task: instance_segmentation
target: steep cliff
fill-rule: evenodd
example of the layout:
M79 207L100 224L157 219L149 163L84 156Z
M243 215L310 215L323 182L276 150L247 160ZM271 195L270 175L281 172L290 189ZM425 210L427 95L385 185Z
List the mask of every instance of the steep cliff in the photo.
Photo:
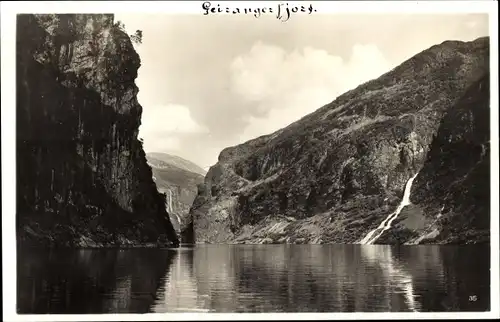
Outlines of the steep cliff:
M141 62L127 34L113 23L113 14L71 14L67 15L19 15L17 23L17 224L18 243L23 244L62 246L160 245L177 244L178 240L164 207L164 198L157 192L141 143L137 138L142 109L136 98L138 89L134 83Z
M376 227L400 202L406 182L423 167L444 114L455 106L470 86L486 75L489 69L489 38L481 38L471 42L448 41L425 50L379 78L361 85L287 127L274 133L222 151L217 164L210 169L191 209L195 242L274 243L350 243L359 241L368 231Z
M415 205L413 213L420 210L425 216L426 226L413 232L414 238L397 238L406 235L399 233L387 235L389 240L394 236L398 242L423 243L463 243L489 242L490 238L490 99L489 73L473 85L464 96L447 114L441 122L437 135L433 141L424 166L416 179L412 193L412 201ZM411 231L413 227L406 225L413 219L411 210L407 219L401 221L400 227L396 231Z
M163 153L148 153L146 156L148 163L152 168L153 178L159 192L165 195L166 207L175 230L179 234L184 230L191 220L188 218L190 208L198 192L197 186L203 182L204 176L204 170L191 162L176 156Z

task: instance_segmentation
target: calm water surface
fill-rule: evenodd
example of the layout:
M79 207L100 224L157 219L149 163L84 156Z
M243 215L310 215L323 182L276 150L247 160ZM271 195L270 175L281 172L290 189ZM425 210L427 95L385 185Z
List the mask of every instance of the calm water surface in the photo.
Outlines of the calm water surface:
M205 245L171 250L138 249L124 250L18 250L17 308L19 313L39 314L44 313L82 314L87 313L205 312L349 312L468 311L486 311L490 309L490 251L488 246L410 246L406 247L371 245Z

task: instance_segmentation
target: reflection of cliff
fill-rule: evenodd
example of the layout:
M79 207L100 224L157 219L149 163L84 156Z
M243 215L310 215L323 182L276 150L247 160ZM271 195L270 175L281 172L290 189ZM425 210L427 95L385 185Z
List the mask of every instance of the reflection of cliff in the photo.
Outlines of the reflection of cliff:
M366 311L407 311L409 306L405 301L404 295L392 294L396 289L390 280L394 277L384 273L383 268L359 262L360 250L358 246L336 247L325 247L310 245L293 246L287 245L266 245L245 247L231 246L227 247L213 246L199 247L189 251L180 251L165 281L165 286L158 292L166 294L159 298L154 307L154 312L185 311L252 312L321 312L334 311L343 312Z
M267 245L262 247L242 248L234 250L240 253L240 266L237 272L239 287L242 293L256 294L252 296L262 297L262 307L280 311L297 312L329 312L381 311L388 310L384 298L379 295L387 293L385 287L379 289L371 287L380 283L375 282L382 274L376 269L365 270L365 266L359 262L359 247L324 247L312 245L291 246L271 246ZM404 310L402 306L394 306L389 311L399 311Z
M418 312L420 307L415 295L412 276L394 259L391 248L383 246L365 246L361 248L362 257L370 264L378 264L382 269L383 278L386 284L387 290L392 291L390 294L386 294L387 306L391 307L393 301L399 301L398 295L402 294L404 303L405 303L409 311Z
M155 300L161 279L170 268L172 264L173 257L170 252L142 249L140 250L73 250L44 253L23 250L18 258L17 304L19 313L39 314L46 313L82 314L87 313L95 314L102 313L146 313L151 311L151 307Z
M486 311L489 307L489 249L471 246L458 248L452 247L427 246L415 247L394 247L377 245L361 247L364 260L370 265L377 265L381 270L383 275L387 277L392 294L401 294L408 308L412 311ZM469 301L469 295L475 295L483 300L479 302Z
M379 245L360 246L356 245L267 245L229 246L207 245L187 250L180 250L159 292L166 295L161 295L153 308L155 312L189 311L202 312L212 311L219 312L396 312L419 311L477 311L486 310L489 304L489 289L488 266L484 264L485 248L463 248L464 252L457 252L456 248L436 247L395 247ZM468 303L468 295L476 295L483 300Z
M401 247L398 253L393 253L400 263L404 265L407 271L411 273L415 282L415 290L424 311L487 311L490 306L490 251L488 247L464 246L459 248L453 247L441 247L428 245L416 247ZM470 295L476 295L479 301L469 301ZM432 287L432 292L427 292L428 285ZM426 281L425 285L417 282Z
M157 313L172 312L204 312L209 311L205 302L207 297L199 292L196 280L193 275L193 249L182 248L177 251L180 252L173 257L171 269L167 273L162 280L162 284L158 291L160 295L151 310Z

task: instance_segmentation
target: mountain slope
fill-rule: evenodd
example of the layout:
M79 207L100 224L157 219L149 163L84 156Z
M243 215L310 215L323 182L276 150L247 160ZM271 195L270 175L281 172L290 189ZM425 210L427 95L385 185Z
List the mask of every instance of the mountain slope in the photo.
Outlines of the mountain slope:
M176 156L169 155L164 153L148 153L146 156L148 163L152 168L153 178L159 192L165 195L166 207L175 230L180 234L185 228L190 220L188 218L189 210L198 192L198 185L203 183L204 175L197 172L193 172L185 169L193 169L197 171L201 169L193 163Z
M136 98L138 90L134 83L140 63L140 59L126 33L113 23L114 15L90 14L52 14L48 15L19 15L17 22L17 138L17 208L16 219L18 243L40 246L74 246L89 247L135 245L159 245L178 244L178 239L165 210L163 197L158 193L152 179L151 169L147 164L141 142L137 138L142 109Z
M190 161L177 156L164 153L153 152L147 153L147 157L149 164L157 168L172 166L185 170L190 172L199 174L203 176L206 175L206 171L194 163Z
M274 242L307 243L324 243L329 242L350 243L359 241L370 230L377 226L400 202L405 184L424 164L443 115L454 107L469 87L489 72L489 38L481 38L471 42L447 41L423 51L389 72L342 95L335 100L287 127L274 133L222 151L217 164L210 169L191 210L195 242L267 243Z

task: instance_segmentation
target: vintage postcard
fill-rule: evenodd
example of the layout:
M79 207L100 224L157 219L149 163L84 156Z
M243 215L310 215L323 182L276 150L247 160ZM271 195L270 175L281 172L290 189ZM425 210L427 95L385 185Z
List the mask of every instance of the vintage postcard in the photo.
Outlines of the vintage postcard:
M498 5L492 1L289 1L158 1L39 2L1 2L3 308L5 321L320 319L451 319L499 317L498 124Z

